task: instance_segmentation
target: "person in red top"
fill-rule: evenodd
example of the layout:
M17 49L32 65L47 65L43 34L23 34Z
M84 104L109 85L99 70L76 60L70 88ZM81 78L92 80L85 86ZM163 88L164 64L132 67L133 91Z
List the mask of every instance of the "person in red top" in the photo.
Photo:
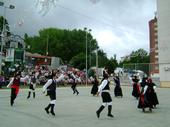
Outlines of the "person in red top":
M14 101L16 98L19 92L20 81L21 82L26 82L27 81L27 77L21 78L21 76L20 72L16 72L14 75L13 79L12 77L10 82L7 86L8 89L10 86L11 90L11 94L10 103L12 107L14 103Z

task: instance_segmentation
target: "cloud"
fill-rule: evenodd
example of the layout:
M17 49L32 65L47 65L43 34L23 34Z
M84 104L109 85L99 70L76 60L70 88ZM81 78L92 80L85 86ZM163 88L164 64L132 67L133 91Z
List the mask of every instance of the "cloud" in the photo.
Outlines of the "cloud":
M37 0L8 0L5 4L13 4L17 7L13 10L7 10L6 16L8 20L11 27L12 32L17 34L24 35L24 33L28 33L30 35L36 35L40 29L51 27L55 27L65 29L75 29L73 28L82 29L85 27L92 29L92 34L99 44L100 48L104 50L107 53L108 57L112 57L115 53L119 57L126 55L132 51L141 48L148 50L149 46L149 36L148 21L154 17L154 13L156 9L156 0L97 0L96 4L88 0L57 0L54 6L52 4L44 15L41 14L40 9L36 3ZM0 15L2 11L3 12L1 7L0 9Z

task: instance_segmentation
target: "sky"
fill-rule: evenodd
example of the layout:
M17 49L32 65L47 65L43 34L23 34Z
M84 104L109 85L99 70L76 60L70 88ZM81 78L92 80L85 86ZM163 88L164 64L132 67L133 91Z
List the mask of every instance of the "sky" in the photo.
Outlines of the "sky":
M38 35L38 31L44 28L53 27L64 29L83 29L86 27L92 30L91 33L94 39L96 39L100 48L107 54L108 58L113 57L116 53L118 61L122 57L128 55L133 51L142 48L149 51L149 20L153 19L155 15L156 9L156 0L0 0L4 2L6 6L15 5L15 9L6 9L5 17L6 17L9 23L10 27L12 33L17 34L22 36L26 33L30 36ZM0 6L0 15L4 15L4 8Z

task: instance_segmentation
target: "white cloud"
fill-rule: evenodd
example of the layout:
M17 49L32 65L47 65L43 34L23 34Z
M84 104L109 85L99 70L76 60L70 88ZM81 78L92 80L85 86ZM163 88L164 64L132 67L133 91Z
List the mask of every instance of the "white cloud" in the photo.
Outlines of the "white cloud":
M35 4L35 0L8 0L5 4L13 4L17 7L13 10L7 10L7 18L11 26L13 26L11 29L14 33L22 35L27 32L29 35L33 35L37 34L39 30L48 27L56 27L66 29L72 29L76 28L78 29L86 27L91 28L93 35L97 40L101 49L102 49L107 53L108 57L112 57L115 53L119 57L126 55L132 51L132 50L136 50L140 48L148 49L149 45L149 38L148 21L154 17L154 13L156 9L156 0L144 0L140 1L136 0L98 0L98 3L94 4L88 0L58 0L56 6L51 7L46 15L42 16L37 10L39 9ZM18 26L19 21L24 21L22 25ZM0 15L3 12L1 7L0 9Z

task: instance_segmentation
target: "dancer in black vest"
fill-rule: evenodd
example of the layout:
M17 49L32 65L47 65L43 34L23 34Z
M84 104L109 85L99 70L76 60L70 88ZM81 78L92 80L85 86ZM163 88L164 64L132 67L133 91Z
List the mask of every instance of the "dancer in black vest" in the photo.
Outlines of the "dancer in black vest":
M72 73L68 75L70 79L71 78L73 80L71 88L73 90L73 94L77 93L78 96L79 92L77 89L77 82L78 80L75 74Z
M50 113L54 116L55 116L54 109L55 104L56 100L56 83L57 83L62 80L63 80L64 76L62 73L56 80L56 75L54 72L51 76L51 77L43 87L43 92L44 94L47 89L47 91L49 96L51 101L50 101L49 105L45 108L46 113L49 114L49 110L51 107Z
M36 83L35 72L32 72L32 76L31 74L29 78L29 84L28 82L29 86L29 90L27 98L28 99L29 99L32 91L33 95L33 98L35 98L35 91Z
M102 100L103 102L99 109L96 111L97 116L99 119L101 111L105 108L106 105L108 105L108 116L111 117L115 117L111 114L112 106L112 99L110 94L110 90L109 83L110 83L108 79L108 75L105 75L103 80L102 81L100 86L99 87L98 93L97 94L101 93Z

